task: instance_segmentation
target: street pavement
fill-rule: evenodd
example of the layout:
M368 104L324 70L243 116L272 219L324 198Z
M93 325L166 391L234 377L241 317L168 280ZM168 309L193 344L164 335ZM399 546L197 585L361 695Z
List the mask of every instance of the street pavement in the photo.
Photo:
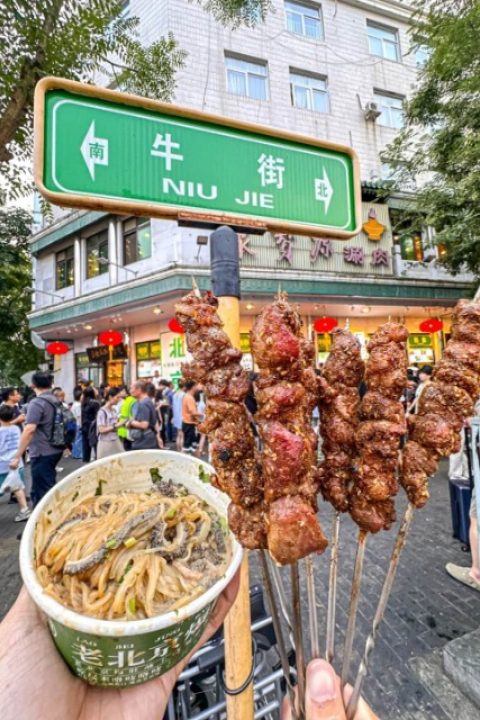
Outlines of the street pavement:
M382 720L471 720L480 717L480 710L473 708L463 695L452 686L443 672L441 661L441 648L449 641L478 627L480 619L480 594L450 579L444 569L447 561L467 566L471 555L462 552L460 543L452 538L448 484L444 464L431 485L431 499L424 509L416 512L400 565L385 619L378 634L364 693L365 697ZM358 616L358 627L352 668L356 669L373 616L399 522L391 531L368 538ZM16 536L23 524L13 523L17 505L7 505L7 497L0 500L0 576L2 580L2 591L0 595L0 617L4 616L14 601L21 584L18 566L18 542ZM342 644L349 603L349 594L358 532L349 518L342 518L339 564L336 653L334 664L340 670ZM328 550L326 555L315 558L321 643L324 639L328 574ZM331 513L327 504L321 503L320 516L326 535L330 535ZM60 479L79 466L80 462L67 459L61 461ZM308 656L308 624L306 618L306 589L303 581L304 630ZM252 556L252 581L259 581L257 562ZM400 494L397 505L400 519L407 504ZM288 574L283 570L286 586Z

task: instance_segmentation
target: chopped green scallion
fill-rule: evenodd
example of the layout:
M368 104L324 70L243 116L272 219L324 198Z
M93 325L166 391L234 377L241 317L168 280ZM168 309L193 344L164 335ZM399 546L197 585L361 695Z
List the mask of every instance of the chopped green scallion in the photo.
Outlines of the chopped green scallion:
M167 520L171 520L172 519L176 516L177 512L178 511L174 508L170 508L165 515L165 519Z
M134 546L137 542L137 540L134 536L127 538L123 543L126 548L130 548Z
M110 550L110 549L114 549L117 547L118 543L118 542L115 538L111 538L105 543L105 547Z
M128 609L129 613L133 615L134 614L136 613L136 599L137 598L133 597L129 599L128 604Z

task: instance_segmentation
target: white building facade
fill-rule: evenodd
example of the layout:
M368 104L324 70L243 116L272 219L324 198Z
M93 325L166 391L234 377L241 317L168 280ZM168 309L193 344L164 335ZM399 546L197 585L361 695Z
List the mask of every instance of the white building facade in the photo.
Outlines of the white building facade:
M140 18L140 35L147 44L171 31L182 49L188 52L184 68L178 73L175 104L352 146L359 155L362 181L364 231L347 242L296 236L241 236L239 246L242 274L242 325L246 367L250 361L247 333L260 306L282 284L304 317L306 332L312 333L313 319L324 314L346 320L364 343L375 326L388 316L405 319L415 337L421 317L445 313L465 291L471 279L467 276L450 277L438 264L438 251L424 232L400 240L398 231L403 201L402 197L380 198L376 190L388 173L381 159L381 150L393 139L402 122L402 102L413 91L422 57L411 49L408 33L409 4L398 0L325 0L320 3L276 0L266 22L253 29L226 30L197 5L186 0L131 0L126 11ZM69 391L80 378L119 384L138 376L150 376L155 368L175 379L179 374L182 347L168 328L175 300L191 287L190 278L193 273L201 287L208 288L209 232L198 228L182 228L170 221L120 217L106 212L68 212L33 237L35 305L30 318L31 327L43 338L68 340L72 350L61 359L56 381ZM124 333L125 346L109 362L92 361L99 331L115 327ZM411 348L411 362L433 361L441 350L441 338L418 338ZM319 360L328 350L328 339L317 337Z

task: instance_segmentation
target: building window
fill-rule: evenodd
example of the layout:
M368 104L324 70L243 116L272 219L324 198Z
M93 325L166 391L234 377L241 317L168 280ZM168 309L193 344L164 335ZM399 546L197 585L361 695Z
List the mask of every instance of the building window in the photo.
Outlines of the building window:
M287 30L292 33L298 34L313 39L323 39L324 35L322 14L319 6L308 5L294 2L286 1L285 5Z
M268 73L267 64L261 61L245 60L226 55L225 59L227 75L227 85L228 91L236 95L253 98L259 100L266 100L268 96Z
M74 246L72 245L62 251L56 253L55 257L56 271L55 275L56 277L56 289L59 290L65 288L74 284Z
M326 78L318 76L297 73L290 70L290 82L292 105L298 108L311 110L325 113L329 111L329 104Z
M370 54L387 59L392 61L399 62L401 58L398 31L395 29L383 26L367 21L367 26L369 50Z
M126 265L151 257L152 252L151 229L150 219L146 218L133 218L123 222L123 252L124 264Z
M108 258L109 260L108 245L108 230L106 229L88 238L86 243L87 251L87 280L107 272L109 267Z
M430 49L425 46L418 46L415 51L415 60L417 67L423 67L429 59L430 55Z
M374 94L374 100L377 104L381 112L378 122L380 125L396 129L401 129L403 125L404 114L403 113L403 104L404 98L400 96L390 95L375 91Z

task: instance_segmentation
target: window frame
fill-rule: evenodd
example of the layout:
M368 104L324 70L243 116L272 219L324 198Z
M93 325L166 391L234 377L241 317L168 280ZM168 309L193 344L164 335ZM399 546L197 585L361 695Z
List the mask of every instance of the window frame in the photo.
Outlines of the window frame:
M403 125L404 112L403 111L403 104L406 98L404 96L379 90L374 88L374 95L373 99L375 103L381 107L381 113L378 119L378 125L380 126L389 128L397 131L402 129ZM402 122L398 125L392 123L392 110L400 111L402 118ZM390 101L398 101L401 107L396 107L392 104L384 101ZM387 118L388 116L388 122L385 122L385 115L384 108L388 108Z
M123 265L126 266L148 259L152 257L152 232L151 219L147 217L134 217L123 220L122 227L122 241ZM138 240L138 234L140 230L145 228L148 224L150 232L150 253L144 257L139 257L138 254L139 247ZM133 236L135 234L135 259L131 260L127 260L127 252L126 247L127 239ZM130 228L126 229L127 224L135 222L135 225Z
M287 32L312 40L321 41L325 41L325 33L322 6L320 4L304 2L293 0L284 0L285 24ZM307 33L305 21L306 16L307 18L318 21L318 35L313 36ZM289 26L289 14L297 14L301 19L301 32L298 32ZM308 11L316 12L318 15L308 15ZM290 6L296 6L297 11ZM307 12L301 12L303 10Z
M98 244L98 258L105 257L109 261L109 237L108 228L104 228L85 238L86 277L86 280L90 280L109 272L109 263L101 263L97 261L99 271L94 274L90 274L89 269L89 258L91 250L89 248L89 244L91 245L93 240L97 239L101 236L104 236L104 240ZM102 246L106 247L106 255L101 255L100 250Z
M260 59L236 55L225 52L224 57L225 62L226 84L227 92L238 97L247 98L262 102L269 101L270 97L269 92L269 71L268 62ZM233 90L229 80L229 72L243 74L246 93L238 93ZM260 97L250 94L250 78L259 78L265 81L265 97ZM265 70L264 74L256 73L252 70L232 67L229 67L229 61L233 62L242 63L246 65L252 65Z
M297 109L304 110L321 114L328 114L330 111L330 101L328 85L328 77L304 71L300 71L290 67L289 72L290 91L292 106ZM302 87L307 91L306 95L307 99L307 107L302 107L299 105L295 104L295 83L293 78L303 78L307 84L302 86L298 83L297 87ZM316 108L314 100L314 92L319 92L325 97L326 109L322 110ZM314 82L323 83L323 87L313 87Z
M400 41L399 29L379 23L375 21L367 19L366 21L367 27L367 32L368 50L370 55L394 62L400 63L402 59ZM393 40L389 40L383 37L377 37L369 32L371 29L386 33L391 33L394 39ZM393 59L385 53L385 43L395 46L395 59ZM380 41L382 50L380 54L372 50L371 40Z
M71 244L56 252L55 255L55 290L61 290L73 286L75 281L74 252L74 244ZM59 268L63 265L64 267L64 276L66 279L66 284L59 284ZM65 258L59 259L59 255L65 255ZM70 275L71 277L71 282L67 282ZM70 268L71 272L68 272Z

